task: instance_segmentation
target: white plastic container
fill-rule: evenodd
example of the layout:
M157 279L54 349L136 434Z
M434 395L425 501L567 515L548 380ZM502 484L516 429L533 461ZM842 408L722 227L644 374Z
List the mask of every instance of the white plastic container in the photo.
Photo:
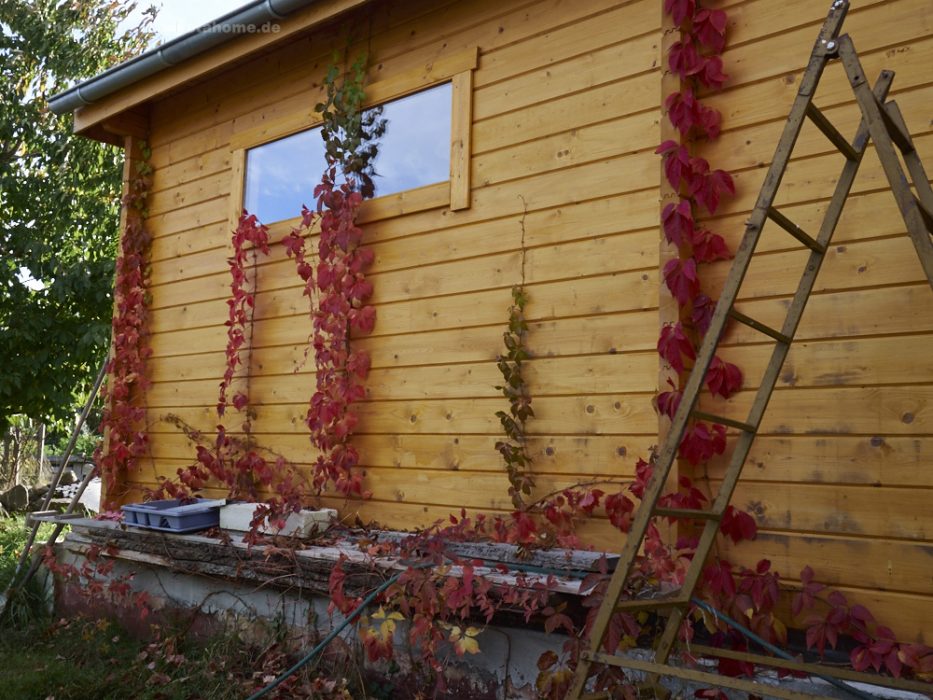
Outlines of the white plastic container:
M265 522L259 529L259 533L276 535L305 537L310 535L315 531L319 532L327 528L337 515L336 511L332 509L322 509L320 510L303 510L289 515L283 528L278 529ZM252 503L231 503L221 508L219 526L223 529L245 532L249 531L254 512L258 504Z

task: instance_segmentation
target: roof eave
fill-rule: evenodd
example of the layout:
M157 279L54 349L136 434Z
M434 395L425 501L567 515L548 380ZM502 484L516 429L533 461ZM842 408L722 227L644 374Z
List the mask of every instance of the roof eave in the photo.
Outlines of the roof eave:
M369 0L257 0L210 23L125 62L50 98L48 107L56 114L76 113L75 131L84 132L107 118L139 104L178 85L219 69L233 60L257 51L363 4ZM164 77L174 70L177 79L155 81L154 76ZM278 31L260 32L263 26L277 25ZM113 100L117 92L126 97L121 100ZM284 19L290 20L285 27L277 24ZM223 47L228 48L227 52L218 51Z

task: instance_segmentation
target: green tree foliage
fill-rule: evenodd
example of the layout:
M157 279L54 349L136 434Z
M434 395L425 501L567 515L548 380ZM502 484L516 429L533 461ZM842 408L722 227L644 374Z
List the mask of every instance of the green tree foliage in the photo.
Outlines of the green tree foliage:
M73 413L74 397L85 391L107 349L112 301L111 292L118 227L122 150L73 135L71 115L56 117L47 108L48 97L142 51L153 36L149 29L155 11L147 11L138 25L123 29L137 4L129 0L0 0L0 369L0 428L16 413L43 420Z

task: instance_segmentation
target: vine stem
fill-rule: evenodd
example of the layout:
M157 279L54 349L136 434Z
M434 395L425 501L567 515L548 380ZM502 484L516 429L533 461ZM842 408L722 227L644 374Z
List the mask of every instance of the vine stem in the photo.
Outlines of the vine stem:
M629 482L620 481L612 479L599 479L597 480L581 481L566 487L554 490L531 503L527 506L527 510L539 507L552 498L559 495L568 490L582 489L600 485L613 485L626 486Z
M245 359L246 379L245 393L249 397L251 385L252 363L254 344L255 302L258 291L258 257L255 244L250 251L252 262L252 278L251 282L253 303L249 309L248 329L249 333L246 343L246 355ZM252 411L247 404L247 418L246 425L250 429L244 429L246 437L246 452L251 451L253 442L252 429Z
M519 222L521 230L521 239L520 243L521 249L520 267L521 281L520 286L523 291L526 283L526 259L527 255L526 240L526 226L525 226L528 210L527 202L523 194L519 194L518 197L521 200L523 208L522 215Z

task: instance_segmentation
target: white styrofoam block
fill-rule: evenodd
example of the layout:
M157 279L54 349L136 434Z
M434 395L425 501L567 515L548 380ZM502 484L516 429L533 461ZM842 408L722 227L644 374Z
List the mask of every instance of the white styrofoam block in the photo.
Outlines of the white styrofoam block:
M277 529L266 522L259 529L259 533L302 537L309 536L314 530L323 531L338 515L334 509L322 509L318 510L303 510L289 515L283 528ZM258 504L254 503L234 503L221 507L219 528L238 531L249 531L254 511Z

